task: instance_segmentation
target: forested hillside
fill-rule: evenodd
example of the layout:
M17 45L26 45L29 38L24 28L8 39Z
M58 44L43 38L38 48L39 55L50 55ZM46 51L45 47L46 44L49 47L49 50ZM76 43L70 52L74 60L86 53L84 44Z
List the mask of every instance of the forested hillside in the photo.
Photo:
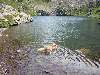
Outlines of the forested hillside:
M37 15L36 11L42 10L48 13L49 13L49 15L64 16L70 15L71 17L71 15L78 16L91 16L100 18L100 0L0 0L0 2L8 4L12 6L18 10L21 11L23 11L30 14L34 16L35 15Z

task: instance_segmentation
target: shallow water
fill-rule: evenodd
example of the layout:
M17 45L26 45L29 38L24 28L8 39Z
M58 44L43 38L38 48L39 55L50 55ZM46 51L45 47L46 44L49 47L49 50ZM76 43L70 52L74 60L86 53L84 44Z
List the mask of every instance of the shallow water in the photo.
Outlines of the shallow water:
M100 54L100 26L97 24L95 19L93 19L85 17L63 17L57 16L59 17L54 16L48 17L43 17L37 16L39 17L33 17L33 22L9 28L9 29L4 32L2 37L0 37L0 46L1 52L0 56L1 56L0 61L3 63L0 63L1 64L1 68L2 70L0 72L1 74L14 75L57 75L80 75L98 75L100 74L99 70L100 70L99 66ZM45 45L49 45L48 44L53 42L54 41L58 41L59 43L59 47L56 52L49 55L44 55L37 52L37 50ZM83 51L84 55L79 51Z

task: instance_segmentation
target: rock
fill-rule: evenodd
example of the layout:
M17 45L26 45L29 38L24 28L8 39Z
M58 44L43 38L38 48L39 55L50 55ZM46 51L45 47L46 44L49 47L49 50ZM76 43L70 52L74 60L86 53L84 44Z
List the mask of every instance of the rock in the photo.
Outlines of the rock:
M100 25L100 22L96 23L99 25Z
M0 34L1 37L3 35L1 34Z
M4 35L7 37L8 37L8 34Z
M49 12L47 12L43 10L38 10L37 12L39 16L49 16L50 15Z
M8 28L0 28L0 36L2 36L2 32L6 30Z
M27 13L21 12L20 12L18 16L14 18L14 21L18 24L26 23L31 22L32 22L32 17L31 16L26 14Z
M8 22L8 21L12 23L8 24L9 26L7 27L11 26L15 26L19 24L31 22L33 21L31 16L23 12L19 12L11 6L1 3L0 4L0 10L3 12L0 12L0 19L1 17L0 21L4 22ZM2 23L1 27L3 25ZM1 20L2 19L4 20ZM11 25L10 26L10 24L11 24Z
M0 17L1 19L5 19L2 13L0 13Z
M20 49L16 51L18 52L18 53L22 51Z

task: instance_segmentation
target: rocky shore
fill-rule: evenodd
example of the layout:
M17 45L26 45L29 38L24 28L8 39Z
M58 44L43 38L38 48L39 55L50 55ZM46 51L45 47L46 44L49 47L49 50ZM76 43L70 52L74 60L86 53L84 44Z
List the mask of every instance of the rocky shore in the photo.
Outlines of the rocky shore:
M2 36L2 32L6 30L8 28L0 28L0 36Z
M22 11L20 12L11 6L8 6L10 5L0 3L0 28L5 28L16 25L24 23L31 22L32 21L32 17L30 15L23 12Z

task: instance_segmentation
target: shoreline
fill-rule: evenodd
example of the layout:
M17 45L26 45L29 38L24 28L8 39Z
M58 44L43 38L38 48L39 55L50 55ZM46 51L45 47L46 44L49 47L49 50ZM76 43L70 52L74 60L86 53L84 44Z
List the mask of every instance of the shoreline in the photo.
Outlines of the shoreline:
M2 36L2 33L6 30L8 29L6 28L0 28L0 36Z

